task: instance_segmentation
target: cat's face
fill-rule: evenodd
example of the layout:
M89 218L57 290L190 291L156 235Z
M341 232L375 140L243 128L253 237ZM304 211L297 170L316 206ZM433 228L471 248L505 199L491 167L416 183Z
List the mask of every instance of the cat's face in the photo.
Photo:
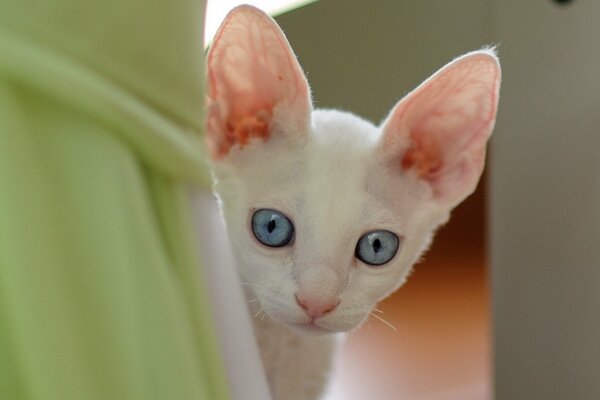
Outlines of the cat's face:
M220 197L229 235L239 263L242 279L252 285L253 291L267 315L297 328L316 331L310 324L311 320L295 297L315 303L317 314L340 302L335 309L313 321L318 327L333 331L347 331L357 326L369 315L376 303L398 287L403 281L421 252L427 245L434 229L447 218L448 212L430 203L431 188L411 175L403 176L385 157L378 145L379 129L353 115L332 111L313 111L311 126L303 134L307 139L287 151L285 142L252 143L242 149L231 149L232 162L215 162L216 190ZM379 239L383 259L375 260L368 247L363 246L361 260L356 255L358 241L367 233L385 231ZM388 231L398 238L397 252L393 238L385 236ZM275 210L290 220L289 224L277 214L267 210ZM366 263L383 262L380 266ZM273 230L269 236L269 221Z
M377 127L351 114L333 110L312 110L308 85L281 31L270 18L254 8L243 6L231 12L224 22L208 55L209 95L207 135L219 198L241 275L268 316L298 331L312 333L348 331L362 323L374 309L375 304L400 286L423 251L429 244L436 228L448 219L450 210L474 190L483 167L486 142L492 132L497 104L500 72L495 56L489 51L471 53L448 65L400 102L381 125Z

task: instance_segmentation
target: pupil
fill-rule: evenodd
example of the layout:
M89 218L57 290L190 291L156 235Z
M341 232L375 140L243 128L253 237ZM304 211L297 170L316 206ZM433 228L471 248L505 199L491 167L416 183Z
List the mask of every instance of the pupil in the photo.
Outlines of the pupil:
M272 233L275 228L276 228L276 223L274 219L270 220L267 226L268 233Z
M373 241L373 247L376 254L381 248L381 243L379 239L375 239L374 243Z

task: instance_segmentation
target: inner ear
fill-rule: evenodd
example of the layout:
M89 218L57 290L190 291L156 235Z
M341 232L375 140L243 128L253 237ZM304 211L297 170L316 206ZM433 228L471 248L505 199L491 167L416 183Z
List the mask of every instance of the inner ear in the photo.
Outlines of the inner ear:
M226 119L226 125L222 129L224 130L219 152L221 154L226 153L233 145L237 144L241 147L246 146L252 138L257 138L267 140L270 135L270 126L273 114L273 105L268 103L262 104L261 103L248 107L243 107L238 104L236 104Z
M285 132L301 132L308 124L311 108L309 90L305 77L285 37L275 22L268 15L251 6L239 6L230 12L223 22L216 35L207 57L208 87L207 138L212 158L222 158L235 146L243 148L254 139L265 141L269 139L273 133L272 125L276 122L289 127Z
M430 135L427 135L417 131L411 134L410 146L404 153L401 160L401 165L404 170L413 170L417 174L419 178L429 181L433 181L438 174L443 170L444 164L443 153L439 143Z
M490 51L481 51L468 54L450 63L435 74L397 104L382 127L384 132L381 151L396 161L405 173L413 173L431 186L436 200L450 207L455 206L475 189L484 164L486 143L492 132L496 116L500 78L500 68L494 53Z

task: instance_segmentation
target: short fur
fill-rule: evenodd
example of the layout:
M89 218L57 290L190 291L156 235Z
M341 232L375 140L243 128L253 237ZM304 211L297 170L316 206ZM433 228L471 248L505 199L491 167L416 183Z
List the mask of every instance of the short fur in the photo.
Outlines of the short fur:
M501 72L493 49L470 53L450 63L398 103L379 127L350 113L333 110L313 110L307 82L282 32L271 18L255 8L242 5L229 13L222 25L208 54L208 98L207 137L215 178L215 187L243 281L248 285L247 293L256 314L255 329L272 394L275 400L307 400L319 398L326 383L337 341L334 333L351 331L366 320L377 303L403 284L412 267L431 242L435 230L449 219L450 211L475 189L484 165L486 143L494 126ZM279 210L290 218L296 228L292 244L281 248L266 247L256 240L249 225L254 211L263 207ZM399 252L389 263L375 268L355 258L356 243L364 233L376 229L387 229L402 238ZM334 303L334 308L317 319L308 314L297 300L299 295L315 308Z

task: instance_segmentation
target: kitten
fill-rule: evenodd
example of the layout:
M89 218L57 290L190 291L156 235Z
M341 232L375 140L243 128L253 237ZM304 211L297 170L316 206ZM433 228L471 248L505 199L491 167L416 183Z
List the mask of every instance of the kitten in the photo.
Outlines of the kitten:
M365 321L377 303L403 284L412 267L431 242L435 229L448 220L451 209L474 191L484 166L485 148L495 123L501 70L493 50L475 51L452 61L398 103L379 127L349 113L335 110L313 110L308 83L283 33L272 19L251 5L232 9L220 27L207 56L208 88L207 142L216 183L215 187L242 278L249 285L248 296L258 308L255 329L274 400L315 399L321 395L329 372L336 343L335 333L351 331Z

